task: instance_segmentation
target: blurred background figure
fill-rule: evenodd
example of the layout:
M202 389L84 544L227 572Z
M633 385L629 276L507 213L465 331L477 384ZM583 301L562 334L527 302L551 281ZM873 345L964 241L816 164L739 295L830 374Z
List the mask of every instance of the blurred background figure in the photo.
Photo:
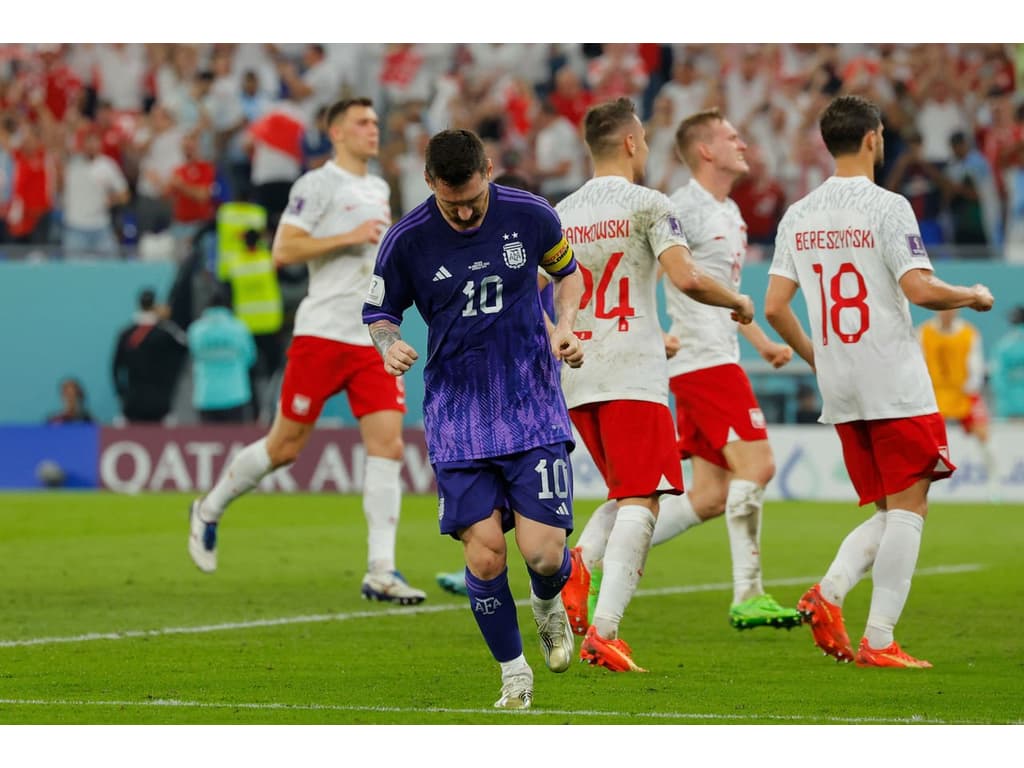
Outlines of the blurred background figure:
M187 334L189 351L192 359L193 385L193 405L203 423L240 423L247 420L247 409L252 399L250 380L250 369L256 361L256 347L248 327L231 312L227 286L223 286L213 294L210 304L189 327Z
M72 377L61 379L59 386L59 391L63 409L49 415L46 420L46 424L92 423L94 419L86 407L86 394L83 386L79 380Z
M1011 329L998 340L993 349L991 361L991 386L994 398L994 407L997 417L1003 419L1024 419L1024 304L1014 308L1010 315Z
M156 305L155 292L151 289L144 289L138 297L138 310L132 323L120 332L115 349L112 367L113 382L120 402L123 419L130 423L162 423L171 411L173 395L187 351L187 337L179 327L165 319L166 307Z
M996 459L990 445L990 418L983 394L985 379L985 362L982 338L976 326L958 316L958 309L939 310L919 327L918 332L928 371L932 381L939 412L948 421L957 421L965 433L976 439L980 445L987 472L990 490L994 493L997 483Z
M119 256L119 241L113 226L112 211L115 207L127 204L130 199L128 183L121 169L115 161L102 152L102 138L98 130L90 127L82 137L79 146L67 159L64 176L63 242L65 257L88 256L115 258Z

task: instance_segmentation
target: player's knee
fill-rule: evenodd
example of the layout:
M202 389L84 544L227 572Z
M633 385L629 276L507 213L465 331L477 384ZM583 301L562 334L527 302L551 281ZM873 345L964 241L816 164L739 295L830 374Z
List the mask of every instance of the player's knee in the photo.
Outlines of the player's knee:
M490 549L481 548L467 554L467 565L471 573L479 579L489 581L498 577L506 567L506 556L504 551L500 552Z
M696 489L693 491L687 490L687 495L695 514L703 521L708 520L723 514L726 506L727 493L703 491Z
M274 469L294 463L298 458L306 442L303 436L291 437L286 436L267 440L267 452Z

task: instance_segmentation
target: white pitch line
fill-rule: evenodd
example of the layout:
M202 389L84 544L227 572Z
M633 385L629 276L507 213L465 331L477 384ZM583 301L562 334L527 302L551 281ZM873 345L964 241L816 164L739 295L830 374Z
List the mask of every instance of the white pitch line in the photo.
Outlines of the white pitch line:
M129 630L110 632L96 632L70 636L0 640L0 648L8 648L86 642L101 640L122 640L149 637L205 633L302 624L344 621L385 616L402 616L464 610L466 606L465 602L426 606L402 607L342 613L304 615L185 627L167 627L150 630ZM633 597L648 597L731 590L734 586L728 582L638 590ZM979 564L962 564L919 569L914 576L944 575L979 571L985 567ZM793 577L764 581L765 586L788 586L814 583L818 577ZM520 606L528 605L529 600L520 600L515 603Z
M662 720L714 721L722 722L755 720L794 723L875 724L966 725L973 721L951 721L915 715L897 718L863 717L825 717L806 715L691 713L677 712L633 712L586 710L567 710L534 708L514 712L498 711L492 708L398 707L372 706L353 706L322 704L294 704L274 702L251 703L247 702L214 702L159 699L136 701L122 700L14 699L0 699L0 706L137 707L268 710L319 711L409 714L415 715L436 714L489 715L509 717L575 716Z

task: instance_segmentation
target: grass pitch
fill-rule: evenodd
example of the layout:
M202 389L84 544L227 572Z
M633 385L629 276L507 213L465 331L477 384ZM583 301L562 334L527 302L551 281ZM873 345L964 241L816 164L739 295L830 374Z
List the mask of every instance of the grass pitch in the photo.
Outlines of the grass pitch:
M411 583L429 591L420 607L403 608L361 600L358 587L365 568L365 526L359 496L249 496L232 505L221 525L219 571L209 576L195 569L186 552L188 497L170 494L131 496L53 492L0 495L0 724L175 724L496 725L1013 724L1024 723L1024 645L1019 628L1024 595L1019 556L1024 538L1021 505L934 505L925 528L917 576L896 636L909 652L932 661L933 670L864 670L823 657L813 645L809 629L735 631L726 622L731 592L728 542L722 520L713 521L651 551L644 577L621 628L647 674L615 674L579 663L560 676L545 671L528 605L525 569L510 537L510 580L519 604L525 651L536 675L534 709L518 713L493 710L501 680L464 600L440 591L434 573L461 569L461 546L438 533L434 497L405 497L398 541L399 566ZM824 573L842 538L866 513L849 504L770 502L766 508L761 550L767 589L782 603L791 604ZM852 591L844 610L853 643L859 640L866 619L870 581ZM577 531L598 503L580 502L576 511Z

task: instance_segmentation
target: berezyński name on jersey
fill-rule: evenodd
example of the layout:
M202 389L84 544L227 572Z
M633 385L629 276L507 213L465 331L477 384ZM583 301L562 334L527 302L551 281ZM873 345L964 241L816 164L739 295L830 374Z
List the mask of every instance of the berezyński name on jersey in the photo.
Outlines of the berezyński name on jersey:
M823 402L822 422L829 423L914 416L937 412L935 396L912 321L908 301L899 286L899 278L913 268L932 270L911 206L905 198L880 187L864 176L849 178L833 177L789 208L780 223L770 273L798 282L806 301L815 356L815 365Z

